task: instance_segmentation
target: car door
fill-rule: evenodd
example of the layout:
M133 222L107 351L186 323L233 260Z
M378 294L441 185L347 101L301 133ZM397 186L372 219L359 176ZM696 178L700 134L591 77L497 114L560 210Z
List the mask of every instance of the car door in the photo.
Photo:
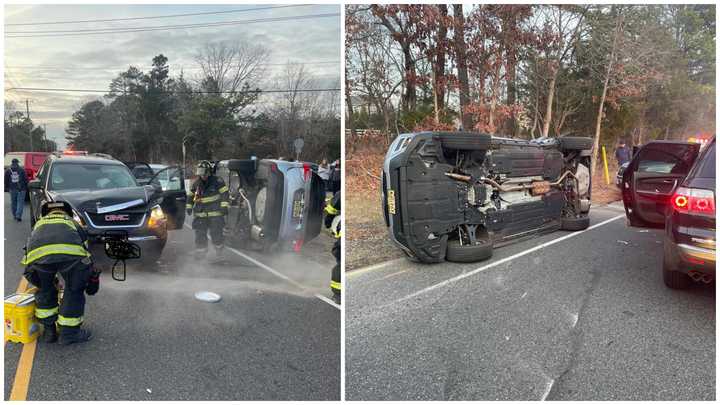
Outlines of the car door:
M123 162L130 170L132 174L137 180L139 185L146 185L150 184L150 180L154 175L154 171L148 163L142 162Z
M178 166L170 166L157 172L152 177L148 179L147 184L159 185L162 190L162 198L161 207L168 220L168 229L173 230L182 228L185 220L185 207L187 196L186 196L184 176L182 168Z
M622 193L627 215L632 222L640 222L638 220L651 224L664 224L670 197L677 186L686 176L697 158L700 149L698 144L663 142L654 142L646 145L639 150L623 174Z

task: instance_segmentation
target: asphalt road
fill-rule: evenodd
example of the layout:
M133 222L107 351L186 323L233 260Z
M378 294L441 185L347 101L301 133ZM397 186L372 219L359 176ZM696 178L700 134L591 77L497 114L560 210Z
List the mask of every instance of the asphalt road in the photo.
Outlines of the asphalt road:
M100 292L87 300L85 326L93 332L95 338L86 344L67 346L38 344L30 372L27 400L338 400L340 396L340 310L329 298L329 279L334 260L329 251L329 237L324 235L307 245L309 252L326 252L312 256L280 255L269 257L250 253L252 261L229 251L227 266L212 265L192 259L193 237L190 229L171 231L168 244L156 270L128 266L127 282L118 282L103 274ZM16 291L23 272L19 263L29 230L28 210L22 223L15 223L9 213L9 200L5 198L5 295ZM10 397L23 344L5 343L5 400ZM203 289L222 295L220 303L210 304L194 300L194 293ZM28 373L25 366L20 373Z
M686 291L673 291L664 286L661 275L662 229L643 230L626 226L621 206L593 207L590 224L597 227L575 235L560 231L497 249L492 259L481 263L423 265L400 259L346 274L346 394L347 400L713 400L715 396L715 285L698 285Z

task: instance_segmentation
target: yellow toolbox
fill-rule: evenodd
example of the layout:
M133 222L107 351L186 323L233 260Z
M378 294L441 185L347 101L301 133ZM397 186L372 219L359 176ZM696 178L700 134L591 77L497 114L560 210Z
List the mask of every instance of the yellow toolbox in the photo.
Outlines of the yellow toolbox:
M5 297L4 302L5 330L5 340L18 343L29 343L34 341L38 336L40 332L40 325L38 321L35 317L35 299L33 294L29 293L16 293Z

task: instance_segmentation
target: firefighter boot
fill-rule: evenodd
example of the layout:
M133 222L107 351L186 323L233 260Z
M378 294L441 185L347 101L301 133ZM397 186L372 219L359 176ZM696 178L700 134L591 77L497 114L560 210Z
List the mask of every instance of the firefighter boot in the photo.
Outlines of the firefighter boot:
M201 260L205 258L208 252L208 249L206 248L196 248L194 252L194 258L197 260Z
M59 344L64 345L69 345L75 343L82 343L91 340L92 336L91 331L77 327L61 327L61 332L59 338Z
M50 326L45 325L42 337L42 341L45 343L53 343L57 342L58 338L58 333L55 325L54 324Z
M215 256L212 261L214 263L219 263L223 261L224 261L225 257L224 250L224 245L220 244L222 245L214 245L215 251Z

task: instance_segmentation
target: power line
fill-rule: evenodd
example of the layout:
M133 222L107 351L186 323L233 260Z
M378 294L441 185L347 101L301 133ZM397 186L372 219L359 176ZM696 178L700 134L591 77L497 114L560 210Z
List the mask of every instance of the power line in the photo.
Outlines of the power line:
M234 94L253 93L257 92L261 94L264 93L281 93L304 92L323 92L340 91L340 88L323 88L319 89L279 89L239 91L234 92L230 91L159 91L159 93L172 94ZM60 92L72 92L95 93L111 93L107 90L83 89L42 88L32 87L13 87L5 90L6 91L37 91Z
M247 12L274 9L300 7L312 6L310 3L305 5L286 5L262 7L221 11L178 14L151 16L120 18L106 19L82 20L59 21L43 22L17 23L7 23L6 26L22 26L45 25L73 24L86 23L109 22L139 20L156 19L169 18L206 15L212 15Z
M40 66L5 66L6 70L15 70L19 69L36 70L88 70L109 71L126 70L131 64L126 67L109 68L99 67L78 67ZM286 66L295 64L310 65L319 65L328 64L326 65L340 64L340 61L312 61L310 62L302 62L268 63L258 64L261 66ZM193 66L188 67L181 65L178 67L174 65L169 65L172 69L195 70L201 69L201 67ZM151 69L153 66L139 66L138 69Z
M297 20L301 20L339 16L341 13L321 13L317 14L311 14L294 16L228 21L224 22L174 25L147 27L141 27L114 29L63 30L49 31L18 31L5 33L7 38L51 37L96 35L122 33L128 33L182 29L205 28L244 24L251 24L269 22L279 22Z

